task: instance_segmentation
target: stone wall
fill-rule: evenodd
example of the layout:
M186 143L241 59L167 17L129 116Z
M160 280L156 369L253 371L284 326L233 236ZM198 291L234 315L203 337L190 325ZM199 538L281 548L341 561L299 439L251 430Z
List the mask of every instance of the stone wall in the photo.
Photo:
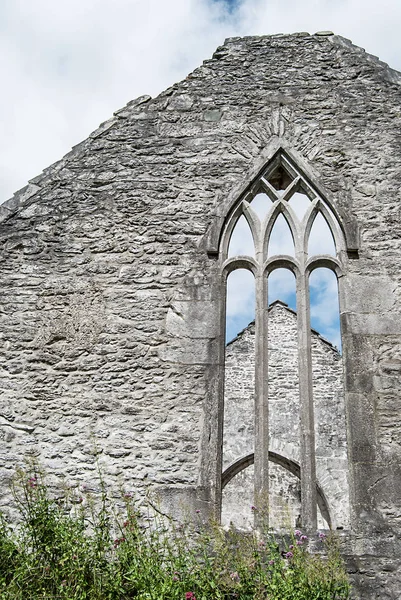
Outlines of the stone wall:
M138 492L152 485L172 507L181 500L213 511L219 500L221 410L224 346L221 267L218 254L220 230L237 199L279 149L288 153L338 215L347 241L347 268L339 280L344 363L351 506L351 535L349 546L360 598L397 599L401 588L400 573L401 440L398 414L401 409L401 228L400 75L339 36L297 34L228 40L210 60L156 98L142 97L128 104L86 140L0 207L0 411L1 449L0 478L3 508L9 501L7 487L15 467L27 454L37 455L53 478L63 475L74 481L93 483L96 451L107 484L112 488L121 484Z

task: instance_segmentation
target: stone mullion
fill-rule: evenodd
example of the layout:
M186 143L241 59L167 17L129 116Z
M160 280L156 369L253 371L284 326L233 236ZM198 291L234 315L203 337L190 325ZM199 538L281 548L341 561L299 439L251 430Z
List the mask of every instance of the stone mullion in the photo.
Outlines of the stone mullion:
M299 386L300 408L300 456L301 478L301 513L302 527L309 532L316 530L317 524L316 466L315 461L315 440L312 369L309 285L303 264L297 276L297 319L298 341Z
M219 523L221 519L222 499L222 481L223 451L224 419L225 371L226 341L226 316L227 294L227 274L224 274L219 285L219 297L221 298L220 311L220 320L219 325L220 337L218 363L217 396L218 403L217 418L217 429L215 455L217 456L216 467L216 482L215 493L213 499L213 507L214 517Z
M255 345L255 431L254 464L255 473L254 480L254 501L259 510L255 512L257 525L261 515L260 509L263 509L263 514L267 514L269 494L269 470L268 457L269 445L268 392L268 314L267 291L267 280L262 268L261 253L258 262L258 272L256 276Z

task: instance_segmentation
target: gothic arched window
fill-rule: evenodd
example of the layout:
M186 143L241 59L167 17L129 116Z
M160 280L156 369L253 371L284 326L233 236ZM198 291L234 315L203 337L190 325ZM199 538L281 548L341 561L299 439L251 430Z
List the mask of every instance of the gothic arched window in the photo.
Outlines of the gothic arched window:
M269 496L269 453L272 449L269 445L269 349L268 345L269 313L269 283L285 269L293 283L296 301L297 383L299 398L299 425L297 431L299 438L299 461L301 484L301 523L304 528L311 531L317 527L317 496L315 418L313 390L311 323L310 312L310 275L318 269L329 269L338 278L342 277L347 256L343 233L338 220L331 208L292 160L280 151L234 206L226 221L220 241L219 255L225 286L235 285L234 275L246 271L251 285L249 295L254 307L254 406L253 447L244 448L244 456L253 453L255 505L258 498ZM241 288L241 280L238 276L237 287Z

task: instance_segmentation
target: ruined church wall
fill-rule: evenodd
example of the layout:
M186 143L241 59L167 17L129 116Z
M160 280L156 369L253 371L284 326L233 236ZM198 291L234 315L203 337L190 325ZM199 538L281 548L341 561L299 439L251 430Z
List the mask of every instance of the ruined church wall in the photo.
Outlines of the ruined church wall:
M355 557L355 577L363 598L394 598L401 587L397 571L401 482L400 382L401 378L401 227L400 76L338 36L301 35L232 39L183 81L154 99L142 98L122 109L87 140L1 207L0 246L0 373L1 489L6 490L12 471L26 453L38 455L52 476L65 474L68 479L93 480L95 444L108 485L121 483L135 490L151 486L169 486L198 502L214 503L218 447L218 403L223 343L220 323L221 283L218 261L214 256L216 234L229 207L279 147L284 148L339 214L348 231L351 251L346 272L340 282L353 532L350 549Z

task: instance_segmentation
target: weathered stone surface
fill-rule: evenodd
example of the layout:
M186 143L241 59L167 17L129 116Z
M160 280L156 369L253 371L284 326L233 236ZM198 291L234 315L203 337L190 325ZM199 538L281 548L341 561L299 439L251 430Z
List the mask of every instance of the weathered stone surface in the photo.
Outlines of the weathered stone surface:
M316 457L317 480L327 500L330 519L330 524L320 514L318 526L349 529L349 493L342 357L335 348L316 333L312 333L313 392L315 411ZM300 460L299 385L297 335L297 315L283 303L277 302L270 306L268 336L269 360L268 368L269 378L269 450L298 464ZM223 444L223 469L254 451L255 389L254 381L255 365L255 324L251 324L227 346L225 366L225 397ZM301 493L299 479L283 467L269 462L269 485L270 524L275 527L288 527L289 521L294 528L300 515L300 501ZM231 522L239 526L252 525L253 517L250 507L253 503L253 466L249 466L244 473L239 473L228 485L223 495L223 520L227 525Z
M288 152L336 213L346 233L348 256L346 268L339 279L343 343L352 534L349 541L360 599L397 598L401 589L395 575L400 554L391 540L400 539L400 413L399 372L401 305L401 236L400 201L401 179L401 75L344 39L325 31L316 35L232 38L188 77L153 100L145 96L127 105L82 143L0 207L0 393L5 410L0 421L2 482L6 482L24 454L38 455L49 472L85 483L93 478L96 453L108 486L120 484L139 492L152 484L171 506L187 497L189 505L215 508L218 503L224 332L215 302L222 303L223 288L218 253L219 234L229 210L278 149ZM199 309L186 310L183 318L169 314L173 306L197 301ZM10 501L4 485L1 506Z

